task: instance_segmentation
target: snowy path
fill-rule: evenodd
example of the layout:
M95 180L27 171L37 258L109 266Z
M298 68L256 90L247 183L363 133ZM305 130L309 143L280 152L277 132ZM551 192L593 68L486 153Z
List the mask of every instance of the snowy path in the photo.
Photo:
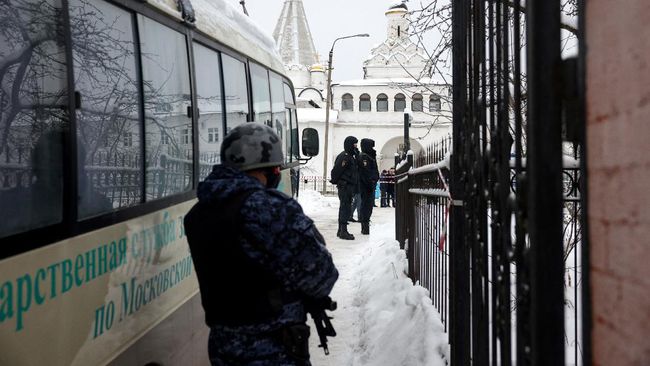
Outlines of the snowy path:
M446 339L437 313L431 305L425 289L413 285L405 275L406 259L394 237L394 208L375 208L370 236L360 235L360 224L351 223L347 229L356 237L352 242L336 238L338 207L338 200L334 197L323 197L312 191L302 191L299 201L325 238L340 275L331 295L338 304L338 310L330 314L335 317L332 321L338 335L329 339L330 353L327 357L318 345L318 338L312 322L308 322L312 330L310 338L310 353L313 366L414 366L445 365L443 357L448 351Z

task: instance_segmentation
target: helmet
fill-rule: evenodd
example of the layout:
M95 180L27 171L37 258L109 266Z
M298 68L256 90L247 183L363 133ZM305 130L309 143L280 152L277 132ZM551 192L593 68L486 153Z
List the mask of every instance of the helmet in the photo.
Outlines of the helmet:
M234 128L226 135L221 148L221 161L223 165L236 168L242 171L282 165L284 161L282 150L281 140L271 127L260 123L251 122L240 125Z

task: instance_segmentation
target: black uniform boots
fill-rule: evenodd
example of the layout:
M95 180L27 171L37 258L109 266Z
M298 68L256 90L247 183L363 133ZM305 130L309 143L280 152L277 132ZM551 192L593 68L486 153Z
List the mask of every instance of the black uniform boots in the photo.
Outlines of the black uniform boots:
M338 232L337 233L337 237L346 240L353 240L355 239L354 236L347 231L347 224L339 224Z
M362 222L361 225L361 234L365 235L369 235L369 222Z

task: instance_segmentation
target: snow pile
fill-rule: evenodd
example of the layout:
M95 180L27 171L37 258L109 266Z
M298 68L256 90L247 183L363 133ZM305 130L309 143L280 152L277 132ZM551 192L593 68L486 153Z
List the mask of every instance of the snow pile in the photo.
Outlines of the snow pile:
M299 194L298 201L302 207L304 212L309 216L313 215L320 212L325 209L330 208L334 208L338 209L339 203L337 197L323 197L320 193L313 190L305 189L301 189Z
M448 358L447 336L439 319L439 315L431 303L428 292L425 288L413 284L406 274L407 262L405 252L399 248L399 243L391 239L378 240L371 237L371 243L368 254L361 263L354 277L358 278L359 286L352 303L358 309L359 332L351 361L351 365L372 365L429 366L446 365L444 358ZM380 228L374 227L378 232L378 237L391 238L394 228L389 225L384 225Z

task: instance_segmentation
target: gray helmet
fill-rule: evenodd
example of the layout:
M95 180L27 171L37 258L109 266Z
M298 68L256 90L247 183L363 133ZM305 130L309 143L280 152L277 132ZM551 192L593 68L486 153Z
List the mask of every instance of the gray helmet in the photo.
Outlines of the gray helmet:
M251 122L242 124L234 128L226 135L221 148L221 161L223 165L236 168L242 171L282 165L284 161L282 149L281 140L271 127L260 123Z

